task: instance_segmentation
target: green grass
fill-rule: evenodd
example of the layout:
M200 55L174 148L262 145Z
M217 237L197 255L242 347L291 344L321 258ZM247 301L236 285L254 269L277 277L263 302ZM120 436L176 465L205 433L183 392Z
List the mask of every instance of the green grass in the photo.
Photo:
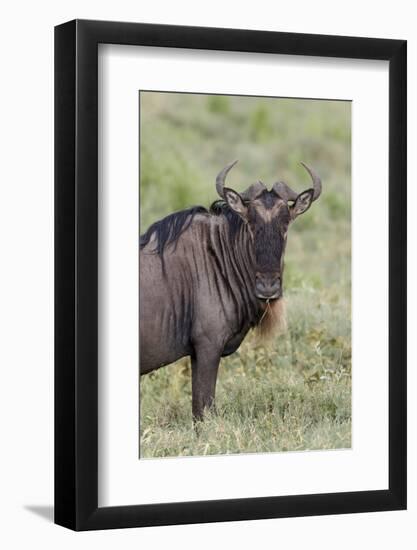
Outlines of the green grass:
M299 164L301 160L315 168L323 178L323 196L290 228L286 257L284 288L287 304L288 330L267 347L259 345L254 334L249 335L238 351L221 363L216 394L217 412L209 415L196 431L193 427L191 416L191 385L189 360L185 359L141 378L141 457L150 457L343 448L350 447L351 439L350 184L350 103L344 102L172 94L141 93L141 231L166 214L196 204L209 205L216 197L214 181L217 173L226 163L238 158L240 162L229 175L227 185L240 191L259 178L268 186L282 178L300 192L311 185L308 177Z

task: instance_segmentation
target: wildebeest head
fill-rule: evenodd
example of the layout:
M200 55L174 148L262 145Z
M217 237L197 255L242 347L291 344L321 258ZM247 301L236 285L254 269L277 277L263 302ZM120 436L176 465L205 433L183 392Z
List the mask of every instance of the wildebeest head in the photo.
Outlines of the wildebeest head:
M239 215L249 227L253 242L256 267L255 288L255 296L261 300L273 300L282 297L283 261L289 225L296 217L307 211L313 201L321 195L321 181L318 175L310 168L303 163L302 164L310 175L314 186L298 194L294 191L284 182L276 182L270 192L260 180L241 194L224 185L227 174L236 163L235 161L224 168L218 175L216 181L216 189L221 198L225 200L231 209Z

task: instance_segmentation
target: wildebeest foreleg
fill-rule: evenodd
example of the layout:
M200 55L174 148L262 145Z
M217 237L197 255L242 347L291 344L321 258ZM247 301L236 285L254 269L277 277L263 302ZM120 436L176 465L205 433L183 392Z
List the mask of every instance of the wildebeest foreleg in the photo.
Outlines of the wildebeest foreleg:
M194 420L199 420L203 417L205 409L211 409L214 405L216 382L220 358L220 354L201 350L192 358L192 411Z

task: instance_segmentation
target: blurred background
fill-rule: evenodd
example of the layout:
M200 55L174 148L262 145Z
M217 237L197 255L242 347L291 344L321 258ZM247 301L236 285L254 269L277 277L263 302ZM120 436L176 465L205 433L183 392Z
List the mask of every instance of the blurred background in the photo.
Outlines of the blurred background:
M187 358L141 379L141 457L337 448L350 447L351 427L351 345L350 337L351 233L351 102L340 101L189 94L157 92L140 92L140 230L142 234L153 222L174 211L196 205L208 207L216 198L215 177L224 166L235 159L240 160L228 176L227 185L240 192L260 178L269 188L279 179L287 182L294 190L301 192L311 186L311 180L299 161L304 161L319 173L323 181L323 194L305 215L299 217L290 228L285 261L284 295L287 302L288 330L267 348L259 345L254 334L248 337L237 353L222 361L217 388L218 414L207 419L201 433L197 436L191 425L191 395L189 362Z

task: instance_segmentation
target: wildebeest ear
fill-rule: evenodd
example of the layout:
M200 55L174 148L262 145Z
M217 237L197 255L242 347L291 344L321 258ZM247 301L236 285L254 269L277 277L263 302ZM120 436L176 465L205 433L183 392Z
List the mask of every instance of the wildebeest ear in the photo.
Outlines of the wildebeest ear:
M307 211L311 204L313 199L314 191L313 189L308 189L298 195L294 203L290 208L291 215L293 219L299 215Z
M242 198L238 193L231 189L225 187L223 190L223 195L230 208L237 213L243 217L245 217L247 213L247 207L244 203Z
M290 208L290 212L293 219L307 211L310 207L310 206L313 201L314 189L306 189L308 190L303 192L299 194L294 203Z

